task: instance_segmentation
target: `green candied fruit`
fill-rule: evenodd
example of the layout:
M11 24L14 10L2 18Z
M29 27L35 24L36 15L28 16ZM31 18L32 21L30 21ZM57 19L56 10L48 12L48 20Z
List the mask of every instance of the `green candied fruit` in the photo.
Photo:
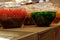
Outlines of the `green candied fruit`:
M49 12L33 12L31 15L31 16L34 20L37 25L40 26L49 26L54 19L56 15L56 12L52 12L48 11Z

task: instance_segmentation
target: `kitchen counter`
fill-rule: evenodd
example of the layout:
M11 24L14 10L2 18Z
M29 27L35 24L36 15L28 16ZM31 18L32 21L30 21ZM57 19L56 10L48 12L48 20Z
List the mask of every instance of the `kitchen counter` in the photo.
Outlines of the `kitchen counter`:
M6 31L6 30L0 30L0 38L8 39L8 40L19 40L29 36L36 34L36 33L32 33L32 32L23 32L23 31L9 31L8 30ZM1 40L1 39L0 39ZM3 39L2 40L3 40Z
M55 25L57 24L53 24L49 27L36 27L36 25L25 26L22 28L17 28L7 29L3 29L6 30L15 31L19 31L30 32L38 33L38 32L42 33L48 30L50 30L56 28L60 26L60 24Z
M10 32L9 31L12 31L12 34L14 32L15 34L14 35L16 34L16 35L19 35L19 36L12 36L15 37L15 39L14 40L18 38L23 40L24 37L24 40L58 40L59 39L60 40L59 36L60 37L59 33L60 34L60 31L59 30L60 30L60 24L58 24L56 25L56 24L52 24L52 25L50 25L50 27L38 27L36 25L25 26L23 28L1 29L4 30L5 33L4 34L6 33L7 30L7 34L10 34ZM32 37L31 35L33 35ZM0 34L2 34L0 33ZM16 38L16 37L18 37ZM31 37L30 36L31 36ZM33 38L33 39L32 39Z

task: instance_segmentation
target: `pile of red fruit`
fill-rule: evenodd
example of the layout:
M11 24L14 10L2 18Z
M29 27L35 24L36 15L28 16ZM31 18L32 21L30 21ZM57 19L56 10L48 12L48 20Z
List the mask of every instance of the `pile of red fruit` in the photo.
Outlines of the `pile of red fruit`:
M23 9L0 9L0 19L4 18L2 19L6 18L10 18L8 17L15 18L24 18L26 14L26 11Z

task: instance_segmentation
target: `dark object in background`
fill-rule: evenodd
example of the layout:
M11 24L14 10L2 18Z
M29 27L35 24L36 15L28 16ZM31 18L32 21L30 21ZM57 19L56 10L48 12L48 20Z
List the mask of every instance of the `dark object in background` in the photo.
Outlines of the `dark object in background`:
M34 25L33 19L31 17L27 17L24 22L24 25Z
M24 22L24 19L26 18L15 18L11 19L15 22L16 25L17 23L18 27L21 27Z
M24 19L9 19L5 20L2 20L0 21L2 26L4 27L2 28L17 28L22 26L23 20Z
M2 23L3 28L12 28L16 27L14 23L11 19L7 19L9 20L1 20L1 25Z
M38 3L40 1L38 0L32 0L32 2Z

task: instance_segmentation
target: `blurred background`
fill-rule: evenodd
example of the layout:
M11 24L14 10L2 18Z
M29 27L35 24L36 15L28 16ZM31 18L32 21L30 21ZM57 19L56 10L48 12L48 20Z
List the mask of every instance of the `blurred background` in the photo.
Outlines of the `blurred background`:
M60 0L44 0L44 1L48 1L57 4L60 7ZM11 2L12 1L12 2L21 1L21 0L0 0L0 2ZM32 0L32 1L39 1L39 0ZM26 0L23 0L26 1ZM28 1L28 0L27 1Z

